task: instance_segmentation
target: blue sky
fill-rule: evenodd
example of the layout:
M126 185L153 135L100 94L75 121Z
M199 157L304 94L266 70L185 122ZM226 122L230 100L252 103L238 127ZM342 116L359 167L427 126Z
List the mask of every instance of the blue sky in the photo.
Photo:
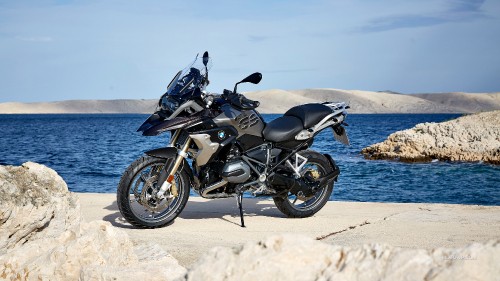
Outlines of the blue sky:
M290 1L163 1L159 0L139 1L74 1L70 0L12 1L0 0L0 102L13 101L29 102L80 99L159 98L174 74L189 63L196 54L208 50L213 60L209 91L220 92L254 71L262 71L263 79L260 85L242 84L241 90L325 88L372 90L389 90L408 93L459 91L474 92L500 92L500 1L464 0L421 0L399 1L394 0Z

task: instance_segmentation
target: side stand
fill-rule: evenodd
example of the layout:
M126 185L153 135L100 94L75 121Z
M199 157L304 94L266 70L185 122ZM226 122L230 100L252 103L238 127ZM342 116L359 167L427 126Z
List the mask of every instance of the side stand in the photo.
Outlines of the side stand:
M240 213L241 223L241 227L245 227L244 222L244 216L242 207L243 193L244 192L239 192L237 196L237 201Z

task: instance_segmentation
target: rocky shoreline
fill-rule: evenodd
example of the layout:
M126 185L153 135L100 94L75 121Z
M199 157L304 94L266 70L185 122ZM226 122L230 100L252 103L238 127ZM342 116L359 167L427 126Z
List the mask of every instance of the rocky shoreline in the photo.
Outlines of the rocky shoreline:
M435 160L449 161L482 162L500 165L500 110L474 114L461 117L450 121L439 123L426 123L418 124L414 127L410 129L396 132L390 135L384 142L378 143L362 149L361 153L368 159L376 160L381 159L386 159L397 160L405 162L429 162Z
M328 244L309 237L285 234L271 236L256 242L252 241L234 248L216 247L206 253L189 268L183 267L170 255L152 241L146 242L132 241L126 232L107 221L98 221L85 222L82 215L78 196L68 191L66 183L56 172L42 165L29 162L17 167L0 165L0 279L5 280L213 280L328 280L335 277L344 280L371 280L375 279L394 280L408 279L413 280L495 280L500 274L500 240L472 244L455 249L437 248L432 250L400 248L382 244L369 244L351 247ZM142 230L142 236L147 235L147 230ZM235 226L235 232L242 231Z
M42 165L29 162L20 167L0 166L0 279L5 280L172 280L185 274L186 270L178 264L176 260L155 245L134 245L125 232L104 221L94 221L87 223L82 219L79 200L76 194L69 192L66 184L56 172Z
M299 280L303 281L324 280L493 280L499 276L500 269L493 269L500 261L500 243L492 241L486 244L473 244L467 247L459 249L445 249L441 248L430 251L419 249L406 249L377 244L364 245L363 247L346 247L326 244L307 237L292 235L279 235L270 237L257 243L248 243L236 249L232 249L224 247L214 248L206 254L188 271L186 279L190 281L201 280L211 281L222 280L248 281L259 280ZM474 266L466 265L466 260L479 262Z

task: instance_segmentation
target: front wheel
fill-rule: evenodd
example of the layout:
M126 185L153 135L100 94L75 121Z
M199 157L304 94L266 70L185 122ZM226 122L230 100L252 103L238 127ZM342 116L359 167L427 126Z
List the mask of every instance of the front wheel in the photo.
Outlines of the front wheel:
M117 203L120 211L124 218L131 224L137 227L146 228L155 228L164 226L171 222L178 216L185 206L188 200L189 194L190 183L188 175L184 171L179 169L174 176L175 185L177 192L173 189L167 190L164 198L160 199L155 196L160 188L157 183L158 178L165 165L174 159L167 160L148 156L143 156L132 163L126 170L122 176L117 191Z
M316 193L310 196L303 196L292 194L290 191L285 197L273 197L275 204L280 211L289 217L294 218L299 218L310 217L319 211L327 202L333 190L334 181L330 180L325 186L320 186L316 192ZM307 173L310 175L314 175L315 179L319 179L324 176L332 172L333 170L327 158L323 155L317 152L309 150L305 150L297 153L306 158L307 158L307 162L300 172L303 177Z

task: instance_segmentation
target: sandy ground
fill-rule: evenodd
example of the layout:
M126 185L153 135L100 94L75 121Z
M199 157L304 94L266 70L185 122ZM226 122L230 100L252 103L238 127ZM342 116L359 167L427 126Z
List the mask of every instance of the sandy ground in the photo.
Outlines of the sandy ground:
M158 229L135 229L123 220L116 205L116 199L114 194L79 193L83 216L86 221L103 220L111 222L114 226L124 229L135 243L154 242L160 245L183 265L188 266L197 260L199 256L215 246L237 246L250 241L256 241L273 234L288 233L302 234L319 239L327 243L351 246L377 242L407 248L459 247L475 242L482 242L494 239L500 239L500 206L455 205L445 204L377 203L353 202L328 202L326 206L312 218L294 219L285 218L276 208L272 200L244 199L246 229L240 227L238 209L234 198L210 200L197 197L191 197L186 207L179 217L169 226Z

